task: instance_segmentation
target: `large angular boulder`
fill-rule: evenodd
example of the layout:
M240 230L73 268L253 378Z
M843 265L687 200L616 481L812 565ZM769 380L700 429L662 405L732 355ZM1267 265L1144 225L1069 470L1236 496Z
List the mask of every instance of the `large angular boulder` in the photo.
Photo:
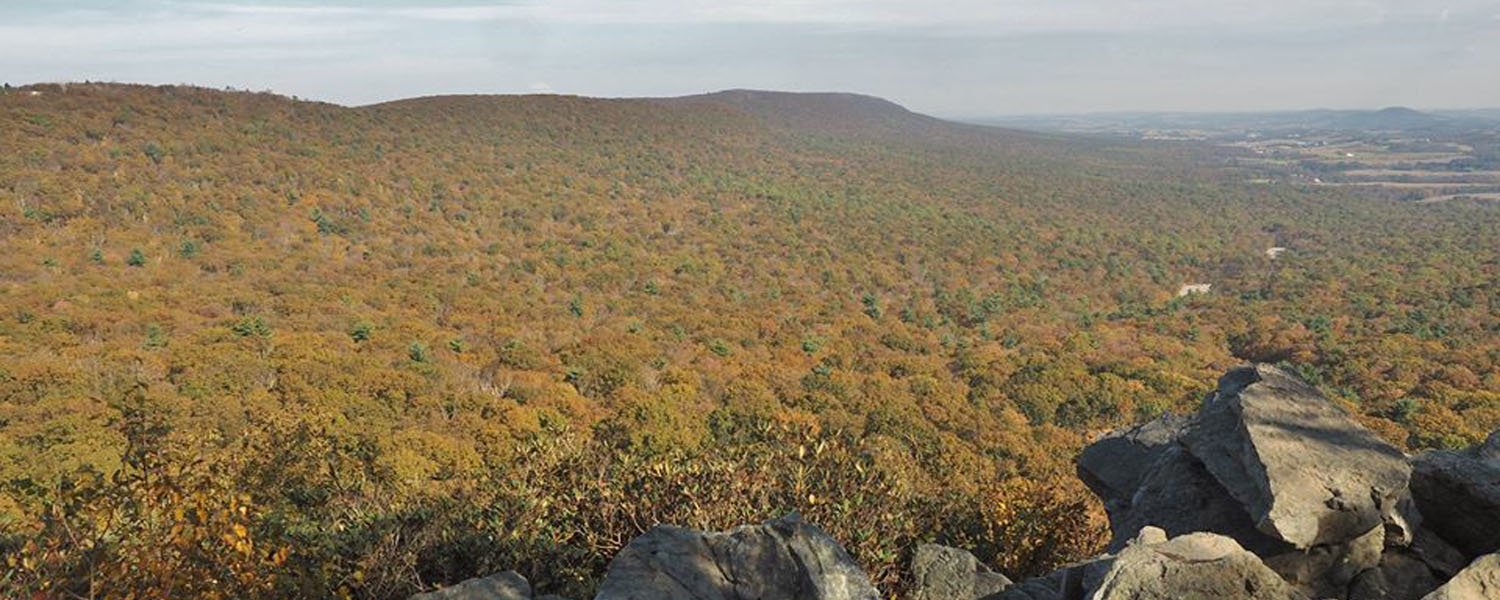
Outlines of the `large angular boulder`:
M1500 554L1490 554L1477 559L1448 582L1429 595L1425 596L1422 600L1493 600L1500 597Z
M1243 549L1230 538L1208 533L1195 533L1166 540L1162 530L1147 527L1138 540L1120 552L1107 572L1089 597L1094 600L1179 600L1186 597L1229 599L1289 599L1303 597L1253 554Z
M1180 446L1172 445L1161 449L1133 492L1129 505L1109 513L1113 536L1108 549L1112 552L1122 549L1146 526L1155 526L1173 536L1196 532L1212 532L1231 537L1243 547L1262 556L1285 553L1294 547L1259 531L1247 512L1207 470L1205 466Z
M1260 531L1301 548L1348 542L1368 534L1372 528L1399 520L1393 515L1411 474L1404 454L1362 427L1312 387L1287 372L1266 364L1234 369L1220 379L1218 390L1212 394L1180 438L1187 448L1246 510Z
M922 544L917 547L912 562L913 585L909 595L914 600L973 600L986 597L999 592L1010 585L1011 581L1002 574L995 573L970 553L964 550L933 544Z
M1305 598L1301 594L1252 554L1227 537L1209 533L1195 533L1169 539L1161 529L1148 527L1118 554L1065 568L1045 577L1021 582L1002 592L998 600L1179 600L1183 598L1255 599L1269 600Z
M741 527L725 533L706 533L678 527L658 526L631 541L612 561L595 600L878 600L879 595L865 574L836 541L795 514L760 525Z
M1490 435L1485 443L1462 452L1436 451L1420 454L1412 459L1413 471L1409 487L1426 526L1470 557L1500 551L1500 430Z
M515 571L507 571L486 577L471 579L431 592L411 596L409 600L532 600L533 592L529 582Z
M1169 447L1160 454L1134 494L1133 503L1127 510L1109 515L1114 536L1108 551L1118 551L1131 541L1131 534L1149 526L1161 528L1171 537L1199 532L1215 533L1231 538L1242 547L1260 557L1270 568L1307 595L1317 597L1341 595L1357 574L1378 564L1384 544L1384 530L1378 526L1352 541L1300 549L1259 531L1243 507L1209 474L1204 466L1180 447Z
M1153 465L1165 450L1176 447L1178 438L1188 419L1169 414L1165 414L1144 424L1109 432L1086 447L1077 458L1076 468L1079 478L1103 502L1110 516L1129 511L1134 496ZM1133 537L1135 530L1128 534Z

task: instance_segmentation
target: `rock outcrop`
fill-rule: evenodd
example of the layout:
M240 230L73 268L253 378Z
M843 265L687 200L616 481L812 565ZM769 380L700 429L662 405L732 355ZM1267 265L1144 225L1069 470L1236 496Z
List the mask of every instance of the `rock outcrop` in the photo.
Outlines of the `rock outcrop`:
M1089 597L1095 600L1176 600L1186 597L1230 599L1299 599L1299 594L1256 556L1242 548L1231 538L1209 533L1193 533L1168 540L1161 529L1145 528L1134 543L1122 550Z
M1262 599L1298 599L1304 597L1253 554L1243 549L1232 538L1210 533L1194 533L1169 539L1163 530L1148 526L1118 554L1071 566L1040 579L1023 582L1003 591L997 598L1001 600L1177 600L1184 598Z
M928 544L914 550L908 597L913 600L1137 600L1196 598L1440 600L1500 599L1500 473L1500 431L1469 450L1428 452L1410 459L1369 432L1312 387L1281 369L1259 365L1230 370L1194 416L1162 418L1103 436L1079 455L1078 476L1105 503L1113 535L1107 554L1013 584L964 550ZM877 590L839 544L816 527L793 516L717 534L661 525L634 539L612 562L595 600L878 600ZM531 600L530 586L516 573L505 573L414 597L425 600L458 599Z
M1084 449L1077 460L1077 471L1080 479L1100 498L1111 515L1128 512L1133 504L1135 494L1151 471L1155 462L1168 450L1174 448L1187 419L1164 413L1161 417L1141 425L1109 433Z
M1220 380L1219 387L1182 434L1182 443L1247 511L1259 530L1302 549L1320 545L1345 543L1365 535L1373 528L1395 519L1396 505L1407 486L1410 470L1403 453L1356 423L1318 391L1285 371L1264 364L1232 370Z
M1482 444L1463 452L1441 451L1427 452L1414 457L1411 491L1426 526L1470 557L1500 551L1500 431L1496 431Z
M992 571L968 551L934 544L922 544L916 549L912 562L913 585L910 594L912 600L975 600L993 595L1011 585L1011 581L1003 575Z
M658 526L633 540L613 560L595 600L879 600L879 595L867 576L838 543L816 527L793 515L760 525L741 527L725 533L706 533L678 527Z
M1113 552L1123 548L1143 527L1150 525L1162 528L1171 536L1194 532L1211 532L1231 537L1244 547L1263 556L1285 553L1294 550L1291 545L1259 531L1247 512L1207 470L1204 465L1178 444L1163 447L1129 496L1129 505L1109 511L1113 538L1107 550Z
M1481 446L1465 452L1427 453L1409 463L1405 455L1366 430L1316 390L1285 371L1264 364L1228 371L1197 414L1187 417L1169 416L1104 435L1078 456L1078 476L1098 495L1108 511L1113 535L1108 551L1121 553L1140 544L1137 532L1158 528L1171 537L1203 532L1226 536L1257 558L1297 593L1308 597L1418 600L1458 572L1473 555L1493 551L1500 538L1500 488L1500 433ZM1087 562L1041 578L1018 583L1007 592L1016 598L1075 598L1089 590Z

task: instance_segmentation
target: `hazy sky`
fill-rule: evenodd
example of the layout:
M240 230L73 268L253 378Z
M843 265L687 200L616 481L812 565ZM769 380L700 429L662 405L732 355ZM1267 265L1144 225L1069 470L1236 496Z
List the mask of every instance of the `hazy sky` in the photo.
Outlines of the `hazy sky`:
M0 0L0 80L15 84L43 81L94 80L234 86L352 104L429 94L553 92L603 96L678 95L729 88L852 91L887 97L918 111L951 117L1135 109L1209 110L1407 105L1432 108L1500 106L1500 0L673 0L279 0L264 2L249 0Z

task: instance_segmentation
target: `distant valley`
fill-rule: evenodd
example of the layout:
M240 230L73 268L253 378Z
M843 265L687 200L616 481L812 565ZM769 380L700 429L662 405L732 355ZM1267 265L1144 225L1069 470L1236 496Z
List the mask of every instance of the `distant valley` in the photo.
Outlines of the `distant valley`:
M1250 182L1357 187L1397 199L1421 202L1438 202L1457 198L1500 199L1500 110L1418 111L1400 106L1376 110L1324 110L1257 113L1105 113L1088 115L1019 117L975 121L1027 129L1172 142L1211 144L1227 165L1242 169Z

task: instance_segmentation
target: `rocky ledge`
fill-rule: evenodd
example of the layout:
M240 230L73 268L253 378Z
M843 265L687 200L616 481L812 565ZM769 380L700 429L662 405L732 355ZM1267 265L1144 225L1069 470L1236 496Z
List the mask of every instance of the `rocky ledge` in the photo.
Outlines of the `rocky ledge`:
M1078 476L1104 501L1113 535L1107 554L1014 584L960 549L926 544L916 549L911 567L913 600L1137 600L1193 598L1459 600L1500 599L1500 432L1467 451L1433 451L1410 457L1379 439L1312 387L1282 369L1259 364L1230 370L1194 416L1165 416L1145 424L1108 433L1085 449L1077 460ZM612 562L595 600L877 600L877 590L841 546L818 528L794 515L717 534L659 525L631 542ZM531 588L519 574L503 573L415 597L425 599L534 599Z

